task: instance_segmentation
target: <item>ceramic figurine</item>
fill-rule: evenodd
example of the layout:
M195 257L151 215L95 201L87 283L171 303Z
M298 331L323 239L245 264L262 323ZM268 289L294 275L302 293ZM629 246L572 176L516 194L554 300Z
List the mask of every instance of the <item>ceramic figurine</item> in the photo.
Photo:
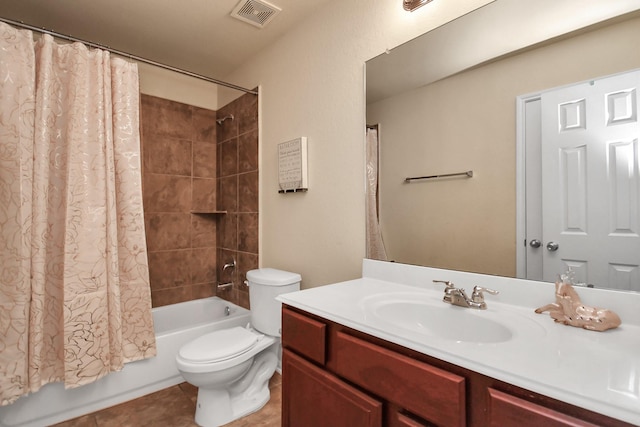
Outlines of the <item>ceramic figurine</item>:
M576 327L580 327L588 330L601 331L618 327L621 323L619 316L614 312L607 309L601 309L584 305L572 285L572 280L573 272L569 272L560 276L556 283L556 302L548 304L535 310L536 313L542 313L548 311L555 322Z

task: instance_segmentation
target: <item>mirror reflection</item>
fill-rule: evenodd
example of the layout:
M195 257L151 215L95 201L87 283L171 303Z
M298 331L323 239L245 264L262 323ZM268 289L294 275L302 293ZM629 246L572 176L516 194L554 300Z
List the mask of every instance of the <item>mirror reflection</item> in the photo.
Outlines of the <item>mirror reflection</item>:
M640 242L640 189L637 111L640 76L631 72L620 87L608 88L612 76L640 68L640 52L635 45L640 38L640 15L635 11L514 51L511 39L495 40L492 48L498 56L484 57L477 52L456 56L442 43L463 27L473 27L475 15L481 15L485 26L494 3L440 28L367 63L367 125L377 125L379 150L377 215L387 259L405 263L497 275L551 281L568 266L576 272L576 281L603 287L640 291ZM537 147L530 142L549 129L558 129L562 117L580 126L580 105L571 104L591 96L598 101L610 94L623 93L608 100L626 120L613 134L590 136L571 134L572 143L546 148L557 161L555 170L539 163L548 139L541 137ZM420 69L407 61L434 64L426 82L417 81L409 87L382 88L375 83L394 80L387 70ZM609 172L596 179L591 176L596 168L582 157L580 149L590 138L603 143L601 169ZM575 238L592 234L597 219L605 230L588 244ZM472 170L474 175L449 176L405 182L405 178L463 173ZM588 117L588 123L607 122L606 110L596 118ZM589 95L578 91L596 87L599 91ZM543 200L543 188L557 192ZM619 238L611 243L606 236ZM562 110L561 104L573 108Z

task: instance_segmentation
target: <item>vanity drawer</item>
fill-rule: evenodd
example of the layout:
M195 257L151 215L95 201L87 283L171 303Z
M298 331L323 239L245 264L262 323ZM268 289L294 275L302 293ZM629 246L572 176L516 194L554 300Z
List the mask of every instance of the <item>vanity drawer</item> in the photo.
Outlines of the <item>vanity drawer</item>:
M300 354L324 366L326 359L326 325L319 321L310 318L287 308L283 306L282 315L282 343L283 347L291 349Z
M466 425L465 398L465 379L459 376L341 332L336 332L334 343L335 371L340 376L428 421L441 426L462 426Z
M491 388L489 388L489 426L500 427L510 425L516 425L520 427L537 427L541 426L550 427L597 427L595 425L551 409L519 398Z

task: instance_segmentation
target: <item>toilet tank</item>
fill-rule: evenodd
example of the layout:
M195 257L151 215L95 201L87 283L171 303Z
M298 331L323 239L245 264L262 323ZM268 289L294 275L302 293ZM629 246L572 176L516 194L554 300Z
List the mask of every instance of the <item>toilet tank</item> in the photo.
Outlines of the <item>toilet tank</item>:
M246 275L249 288L251 320L252 326L257 330L265 334L276 337L280 337L281 321L281 303L275 299L279 295L300 290L301 275L271 268L261 268L248 271Z

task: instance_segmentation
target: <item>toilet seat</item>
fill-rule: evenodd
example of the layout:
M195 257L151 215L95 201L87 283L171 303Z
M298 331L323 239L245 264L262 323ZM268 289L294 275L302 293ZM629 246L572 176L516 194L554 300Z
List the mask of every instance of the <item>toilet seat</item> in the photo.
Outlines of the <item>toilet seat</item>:
M181 359L187 363L200 364L207 364L219 362L235 358L251 350L263 336L242 327L234 327L228 329L220 330L208 333L186 344L180 349L178 354Z
M198 373L217 372L241 364L275 343L275 338L264 335L252 329L246 329L241 326L227 329L211 332L183 345L176 356L176 362L178 369L182 372ZM233 345L228 346L221 344L225 339Z

